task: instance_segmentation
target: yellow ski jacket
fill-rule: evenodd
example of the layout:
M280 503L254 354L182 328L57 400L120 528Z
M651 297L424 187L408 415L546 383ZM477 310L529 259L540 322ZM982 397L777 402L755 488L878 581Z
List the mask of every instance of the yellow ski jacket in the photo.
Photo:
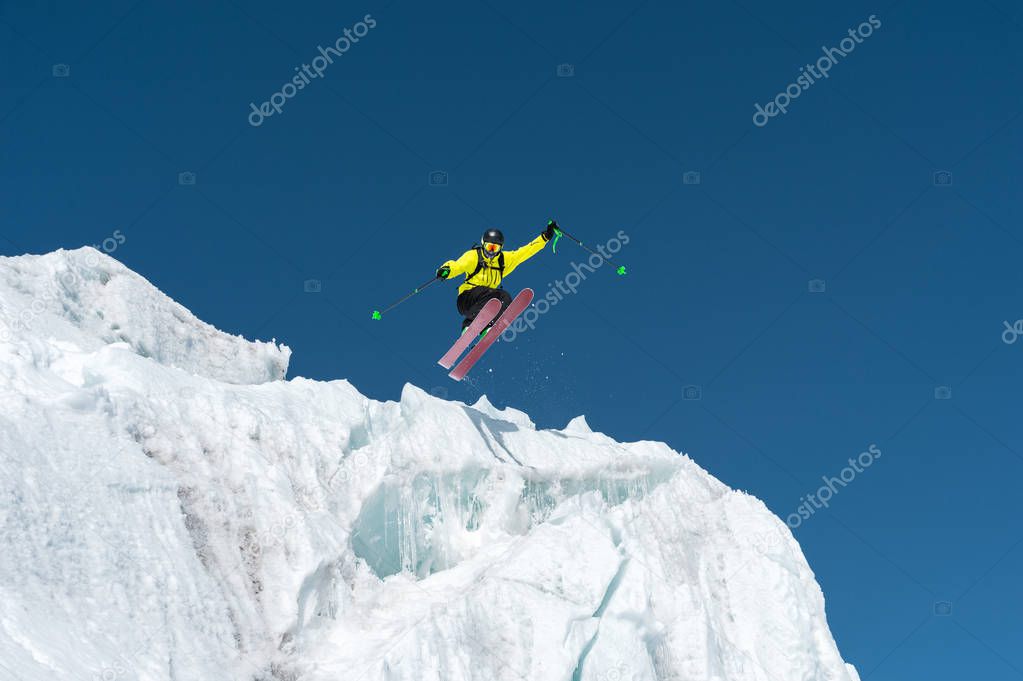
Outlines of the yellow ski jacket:
M459 286L458 293L462 293L477 286L484 286L496 288L501 284L503 277L509 274L519 265L543 249L547 242L541 234L536 239L517 249L503 251L497 256L490 259L483 257L483 266L474 276L470 276L477 268L480 258L477 249L469 250L456 260L449 260L442 265L450 268L449 279L462 274L466 275L466 280ZM499 266L501 257L503 257L503 276Z

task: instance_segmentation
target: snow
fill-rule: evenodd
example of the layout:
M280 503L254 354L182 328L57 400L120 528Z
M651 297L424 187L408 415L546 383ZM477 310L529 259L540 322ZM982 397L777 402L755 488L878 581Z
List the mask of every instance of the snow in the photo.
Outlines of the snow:
M584 434L588 434L593 432L588 423L583 415L581 415L574 418L568 423L563 432L567 433Z
M859 681L854 669L843 662L827 625L822 592L788 528L756 498L727 488L689 458L655 442L618 443L576 417L564 430L539 430L521 410L497 409L484 397L472 406L436 398L409 384L398 402L370 401L346 381L285 380L290 349L225 334L200 321L135 273L91 248L0 260L0 680L66 679L459 680L547 679L592 681L703 680Z

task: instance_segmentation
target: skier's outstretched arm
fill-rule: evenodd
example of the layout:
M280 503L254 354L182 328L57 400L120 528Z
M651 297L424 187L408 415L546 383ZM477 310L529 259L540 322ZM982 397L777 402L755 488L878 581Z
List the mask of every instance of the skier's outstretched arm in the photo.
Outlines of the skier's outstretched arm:
M554 235L557 228L557 222L551 221L545 230L537 237L526 245L514 250L505 251L505 275L509 274L513 269L543 249L547 243Z
M456 260L449 260L442 264L435 274L442 279L445 279L467 273L473 270L477 262L477 256L474 250L470 250L465 253Z

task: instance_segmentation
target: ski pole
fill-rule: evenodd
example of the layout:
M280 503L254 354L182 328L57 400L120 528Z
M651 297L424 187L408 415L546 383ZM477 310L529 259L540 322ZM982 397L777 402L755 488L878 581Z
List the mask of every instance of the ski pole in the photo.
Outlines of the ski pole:
M596 252L587 246L581 241L569 233L563 230L560 226L556 228L557 237L565 236L576 243L585 250L592 254L597 256L615 265L615 261L610 257ZM627 274L626 267L623 265L619 265L616 270L616 273L621 276ZM556 253L557 238L556 237L554 245L554 252Z
M383 313L385 313L389 311L411 297L419 293L430 285L439 280L441 278L435 275L433 278L416 288L411 292L389 306L382 311L374 310L372 314L372 319L377 320L381 319Z

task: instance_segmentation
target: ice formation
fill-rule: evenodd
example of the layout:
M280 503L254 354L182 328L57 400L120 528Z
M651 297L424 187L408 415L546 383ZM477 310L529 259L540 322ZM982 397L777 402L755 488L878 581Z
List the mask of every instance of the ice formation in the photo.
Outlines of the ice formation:
M656 442L621 443L593 431L581 416L560 430L537 430L524 412L495 409L484 397L474 406L438 399L409 384L398 402L373 402L345 381L284 380L291 350L275 343L255 343L215 330L118 262L89 248L0 259L0 679L348 681L574 680L589 681L859 681L854 668L842 661L825 619L823 596L790 530L756 498L726 487L689 459Z

